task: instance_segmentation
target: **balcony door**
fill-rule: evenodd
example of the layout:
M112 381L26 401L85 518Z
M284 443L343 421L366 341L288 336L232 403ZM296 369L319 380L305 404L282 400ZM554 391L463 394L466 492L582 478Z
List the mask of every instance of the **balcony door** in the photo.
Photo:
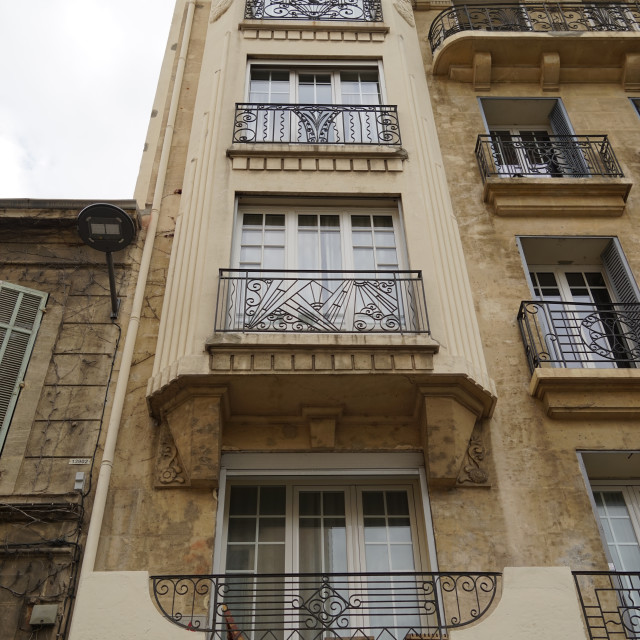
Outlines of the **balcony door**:
M289 483L276 485L238 485L230 487L227 511L225 573L234 575L226 579L225 600L239 628L258 640L262 637L287 637L286 629L302 630L301 637L318 638L321 631L333 636L338 629L369 630L376 638L382 629L403 629L402 638L410 630L419 628L420 620L415 603L408 600L410 593L415 599L415 584L412 577L408 587L406 576L393 577L393 573L417 571L421 565L416 520L414 490L412 486L338 485L299 485Z
M627 327L615 309L613 295L607 283L603 266L587 266L576 268L556 266L532 266L530 274L534 294L537 299L550 303L557 301L562 304L548 304L546 323L550 329L547 343L554 360L563 360L566 367L595 367L602 368L629 367L629 339Z
M297 326L299 330L351 331L356 325L364 330L373 323L397 323L404 314L401 301L403 284L397 280L401 257L397 244L397 217L392 209L374 211L301 208L293 210L252 209L240 211L235 254L239 277L245 278L245 291L237 290L235 295L244 297L233 302L247 328L265 326L283 330Z
M313 67L294 69L251 65L248 100L253 106L255 142L348 143L366 143L379 142L380 114L375 110L369 109L361 110L356 107L382 104L382 93L377 66L349 69L325 69Z

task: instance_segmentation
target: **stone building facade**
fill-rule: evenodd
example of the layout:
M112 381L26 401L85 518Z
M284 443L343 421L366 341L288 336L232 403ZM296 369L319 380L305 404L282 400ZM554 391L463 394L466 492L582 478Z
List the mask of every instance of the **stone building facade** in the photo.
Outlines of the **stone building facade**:
M9 640L65 637L68 633L72 605L79 574L81 555L93 497L92 473L99 458L110 390L117 376L120 338L126 327L126 313L112 321L109 283L104 255L82 244L76 229L77 214L91 202L76 200L1 200L0 211L0 507L0 638ZM132 273L135 250L114 254L116 281L123 311L127 306L127 289ZM137 222L135 200L111 201Z
M330 4L178 0L136 192L146 232L91 519L70 638L177 638L196 631L218 638L321 637L588 638L581 602L592 607L597 586L605 613L588 608L593 637L632 637L638 576L570 572L637 570L638 470L638 348L634 179L638 116L632 99L637 88L637 17L630 8L541 15L513 4L479 9L403 0Z

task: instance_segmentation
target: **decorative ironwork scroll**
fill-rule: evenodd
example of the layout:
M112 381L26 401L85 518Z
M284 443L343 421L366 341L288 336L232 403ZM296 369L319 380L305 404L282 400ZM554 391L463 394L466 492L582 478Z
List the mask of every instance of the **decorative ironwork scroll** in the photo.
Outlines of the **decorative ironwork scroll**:
M519 307L518 321L531 372L537 367L548 365L573 368L580 367L606 367L631 368L640 365L640 303L616 303L602 304L567 302L523 301Z
M322 333L429 333L429 327L421 271L361 272L306 271L294 272L259 270L223 270L220 273L215 331Z
M573 575L578 592L585 621L591 640L636 640L640 635L640 572L584 572L574 571Z
M199 576L155 576L151 577L156 604L164 616L180 627L212 634L207 638L225 640L231 632L233 636L261 640L284 638L295 640L316 640L324 637L355 638L369 637L393 640L443 638L447 629L464 627L477 621L490 610L496 598L501 579L500 573L406 573L286 574L257 575L235 574Z
M386 105L350 105L256 104L238 103L236 107L233 136L233 143L276 143L400 145L401 141L396 106Z
M457 483L460 485L490 486L489 479L489 475L485 468L485 459L487 452L482 437L482 423L478 422L475 426L469 442L466 454L461 470L458 476Z
M245 11L245 19L286 20L334 21L379 22L383 19L382 15L381 0L246 0Z
M593 176L625 177L606 135L590 136L548 135L548 140L526 140L515 137L508 139L495 135L479 135L475 151L483 180L489 177L585 177Z
M636 31L640 29L640 3L543 3L528 2L508 4L457 5L440 13L432 23L428 38L433 53L448 37L463 31L536 32L540 33L559 32L581 32Z

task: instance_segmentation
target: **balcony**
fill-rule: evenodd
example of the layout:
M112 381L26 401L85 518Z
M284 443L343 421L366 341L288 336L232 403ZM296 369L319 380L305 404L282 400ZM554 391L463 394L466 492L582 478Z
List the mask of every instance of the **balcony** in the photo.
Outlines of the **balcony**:
M637 42L640 35L640 5L636 3L528 3L457 5L438 14L431 26L428 38L434 57L433 75L448 75L450 79L484 85L495 81L540 82L550 90L561 82L622 82L629 91L639 87L640 73L635 67L638 59ZM612 31L616 36L616 48L610 46Z
M392 105L272 104L245 104L237 103L236 108L232 143L252 144L364 145L382 145L401 146L401 141L398 120L397 107Z
M573 572L575 583L578 593L586 626L591 640L614 640L637 639L640 634L640 572Z
M231 270L221 269L220 274L215 327L216 331L228 332L339 333L370 333L395 334L430 333L421 271L370 272L348 271L299 271L291 272L260 270Z
M283 1L273 0L247 0L245 7L245 20L285 20L367 22L382 22L381 0L322 0L318 1L302 0Z
M331 574L225 575L185 576L151 576L156 606L168 620L185 629L209 633L208 638L224 640L317 640L328 637L358 640L377 638L392 640L416 640L446 637L447 630L464 627L480 620L494 605L501 581L500 573L335 573Z
M568 418L636 418L640 412L640 404L637 393L640 383L640 303L615 303L604 305L574 302L523 301L520 307L517 318L532 378L530 388L531 395L543 400L549 417Z
M493 205L496 215L516 215L539 214L616 216L623 213L632 182L626 180L616 156L606 135L588 136L548 135L545 140L527 140L520 137L502 138L496 135L478 135L475 153L484 184L483 201Z

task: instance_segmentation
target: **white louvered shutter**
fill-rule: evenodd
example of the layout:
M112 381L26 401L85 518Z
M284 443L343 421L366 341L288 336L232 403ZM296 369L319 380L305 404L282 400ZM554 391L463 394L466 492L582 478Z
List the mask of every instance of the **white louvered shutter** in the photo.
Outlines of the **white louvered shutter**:
M602 263L609 281L613 289L615 301L622 303L636 303L640 302L640 294L634 278L623 253L618 239L614 237L601 254Z
M560 144L559 149L561 150L559 155L565 157L565 162L561 164L563 172L573 174L580 176L589 176L589 171L588 164L584 155L577 145L577 140L573 145L569 138L565 142ZM559 100L557 100L549 115L549 119L552 130L555 135L564 136L573 136L575 135Z
M24 377L47 298L47 294L0 281L0 452L2 449Z

